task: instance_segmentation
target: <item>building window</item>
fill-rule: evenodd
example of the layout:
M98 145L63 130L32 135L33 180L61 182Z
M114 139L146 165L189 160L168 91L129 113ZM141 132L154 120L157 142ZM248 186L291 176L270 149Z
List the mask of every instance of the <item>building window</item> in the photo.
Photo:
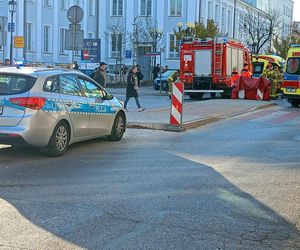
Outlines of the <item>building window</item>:
M44 47L43 49L44 53L50 53L52 51L52 47L51 38L52 37L51 32L51 26L49 26L45 25L44 28Z
M212 2L208 2L208 20L212 20Z
M224 6L222 8L222 24L221 31L224 35L225 32L226 22L226 10Z
M112 45L111 56L113 58L119 58L121 57L122 47L122 35L120 34L112 34L111 37L112 41Z
M217 4L215 4L215 23L217 24L219 21L219 5Z
M95 16L95 0L89 0L89 15L91 16Z
M51 7L52 5L52 1L50 0L44 0L44 6Z
M65 45L66 33L66 29L62 28L60 30L60 39L59 43L60 41L59 52L61 54L65 54Z
M112 0L112 16L122 16L123 14L123 0Z
M80 5L80 0L75 0L75 5L81 6Z
M33 34L34 30L33 25L32 23L27 23L26 26L26 47L27 51L34 51L34 32Z
M228 10L228 23L227 21L228 27L232 27L232 17L231 10Z
M59 6L61 10L66 10L67 8L66 0L59 0Z
M182 14L182 0L170 0L170 16L181 16Z
M140 15L143 16L151 16L152 2L152 0L141 0L140 3Z
M177 44L176 36L174 34L170 34L169 37L169 58L177 58L175 59L179 58L179 48Z

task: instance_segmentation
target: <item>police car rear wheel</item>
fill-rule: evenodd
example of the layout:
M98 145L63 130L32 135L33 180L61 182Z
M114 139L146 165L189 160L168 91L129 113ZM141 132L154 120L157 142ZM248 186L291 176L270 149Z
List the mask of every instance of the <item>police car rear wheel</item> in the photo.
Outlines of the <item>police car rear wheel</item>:
M126 123L124 115L122 113L118 113L115 119L112 129L111 133L108 137L109 140L114 141L120 141L123 136L125 129Z
M58 123L54 130L48 145L48 154L51 156L60 156L64 154L68 148L70 139L70 133L69 128L66 123L67 122L62 121Z

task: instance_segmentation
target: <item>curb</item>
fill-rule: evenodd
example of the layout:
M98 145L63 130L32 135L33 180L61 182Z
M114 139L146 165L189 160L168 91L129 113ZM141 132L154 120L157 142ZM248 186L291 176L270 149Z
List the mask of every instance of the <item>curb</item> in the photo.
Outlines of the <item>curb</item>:
M126 127L128 128L143 129L160 130L174 132L182 132L191 129L206 125L224 119L240 115L246 113L254 111L263 109L278 105L275 103L267 103L269 104L254 107L250 109L244 110L230 114L221 116L219 117L208 117L195 120L191 121L184 122L182 126L173 126L169 124L165 123L160 123L140 122L128 122Z

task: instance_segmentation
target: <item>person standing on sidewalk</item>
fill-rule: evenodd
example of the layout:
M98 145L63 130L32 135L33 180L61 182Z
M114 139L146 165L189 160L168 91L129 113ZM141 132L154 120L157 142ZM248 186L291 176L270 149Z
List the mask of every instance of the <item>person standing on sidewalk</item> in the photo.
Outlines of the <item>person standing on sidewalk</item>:
M140 112L146 109L142 107L139 102L138 93L138 79L137 72L138 70L136 65L130 69L130 70L127 77L127 82L126 95L126 99L124 104L124 108L128 111L127 109L127 105L130 98L133 97L135 98L136 104L138 108L139 113Z
M137 73L136 74L138 78L138 87L140 87L140 83L142 79L143 81L144 76L141 71L140 65L137 65Z
M107 64L103 62L101 62L99 68L95 70L95 75L94 73L93 79L97 81L101 86L106 87L106 66Z
M159 71L160 73L160 64L158 64L153 68L152 72L153 76L153 82L158 76Z

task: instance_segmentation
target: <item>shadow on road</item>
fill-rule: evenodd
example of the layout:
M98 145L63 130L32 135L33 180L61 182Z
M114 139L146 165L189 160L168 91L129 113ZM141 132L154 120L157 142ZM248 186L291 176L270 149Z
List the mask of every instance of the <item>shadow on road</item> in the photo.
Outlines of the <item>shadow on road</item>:
M91 249L139 249L143 248L152 249L268 249L299 248L300 235L294 225L250 195L234 185L208 165L201 164L183 157L169 153L170 148L166 144L166 149L157 151L156 157L149 157L149 150L154 150L157 145L154 140L149 139L145 147L140 149L134 138L127 138L118 144L95 140L91 142L77 144L62 158L48 158L29 149L17 151L11 148L0 150L1 165L0 188L0 209L5 216L0 217L1 232L0 245L27 248L74 248L79 247Z

